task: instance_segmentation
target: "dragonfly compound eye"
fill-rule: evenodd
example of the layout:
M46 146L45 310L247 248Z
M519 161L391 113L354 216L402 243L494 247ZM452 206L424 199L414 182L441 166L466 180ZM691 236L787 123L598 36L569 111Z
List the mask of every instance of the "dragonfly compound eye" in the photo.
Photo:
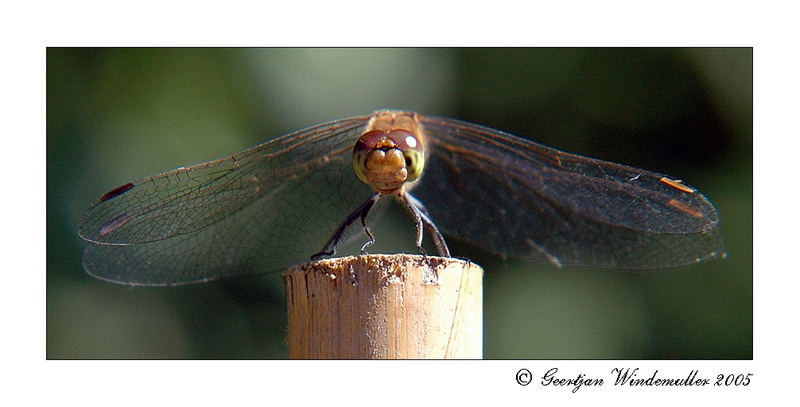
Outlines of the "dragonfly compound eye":
M421 144L415 135L405 130L393 130L387 136L396 144L396 148L402 152L405 162L408 175L407 176L406 182L412 181L420 177L424 168L424 156Z

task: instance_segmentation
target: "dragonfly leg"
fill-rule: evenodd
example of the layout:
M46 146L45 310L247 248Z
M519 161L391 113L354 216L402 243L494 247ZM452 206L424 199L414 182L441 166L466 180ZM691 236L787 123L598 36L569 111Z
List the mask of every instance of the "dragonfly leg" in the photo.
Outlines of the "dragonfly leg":
M346 229L358 219L361 219L364 230L370 240L362 247L362 253L364 253L365 248L374 243L374 237L366 225L365 219L374 205L380 197L380 193L375 193L361 205L352 213L348 217L338 228L327 242L321 251L311 256L311 260L318 260L321 258L334 255Z
M365 233L369 239L362 247L360 252L362 256L363 255L367 254L366 248L374 244L376 240L366 224L366 218L379 197L379 194L375 194L366 202L370 203L368 207L364 209L361 213L360 219Z
M435 246L440 256L445 257L451 257L447 245L443 236L433 222L421 202L407 192L403 191L400 195L401 199L416 221L417 235L416 245L419 250L425 255L425 251L422 247L423 233L423 227L427 228L433 240Z

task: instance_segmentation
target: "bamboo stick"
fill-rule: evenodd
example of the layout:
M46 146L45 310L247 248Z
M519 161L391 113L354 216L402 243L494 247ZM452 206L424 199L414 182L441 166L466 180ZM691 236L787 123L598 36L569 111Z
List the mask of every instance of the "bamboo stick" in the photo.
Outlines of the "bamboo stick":
M295 266L284 273L286 283L289 319L288 342L290 359L410 359L433 358L482 358L482 268L461 259L400 255L370 255L330 259Z

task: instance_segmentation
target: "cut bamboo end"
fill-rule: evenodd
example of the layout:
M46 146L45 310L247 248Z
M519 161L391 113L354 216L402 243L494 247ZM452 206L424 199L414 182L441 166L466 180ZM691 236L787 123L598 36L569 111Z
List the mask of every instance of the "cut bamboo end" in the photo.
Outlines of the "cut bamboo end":
M415 359L432 358L473 359L482 357L482 267L461 259L399 254L395 255L372 255L327 259L295 266L284 273L287 288L289 357L295 359Z

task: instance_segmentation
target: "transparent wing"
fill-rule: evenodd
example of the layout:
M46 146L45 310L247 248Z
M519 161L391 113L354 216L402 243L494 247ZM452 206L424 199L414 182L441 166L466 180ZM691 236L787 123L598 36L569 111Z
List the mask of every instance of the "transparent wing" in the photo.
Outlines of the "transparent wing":
M423 178L412 191L426 206L434 221L445 234L505 256L560 264L573 264L626 269L653 269L675 267L725 255L714 206L700 192L662 174L562 152L494 129L446 118L430 117L420 119L425 129L427 157Z
M373 192L353 175L351 159L352 149L367 120L367 116L326 123L281 137L228 157L136 180L118 187L101 197L85 214L79 229L80 236L91 242L84 255L84 265L88 272L102 279L129 284L166 285L203 281L223 277L257 274L282 268L305 260L325 243L346 216Z

